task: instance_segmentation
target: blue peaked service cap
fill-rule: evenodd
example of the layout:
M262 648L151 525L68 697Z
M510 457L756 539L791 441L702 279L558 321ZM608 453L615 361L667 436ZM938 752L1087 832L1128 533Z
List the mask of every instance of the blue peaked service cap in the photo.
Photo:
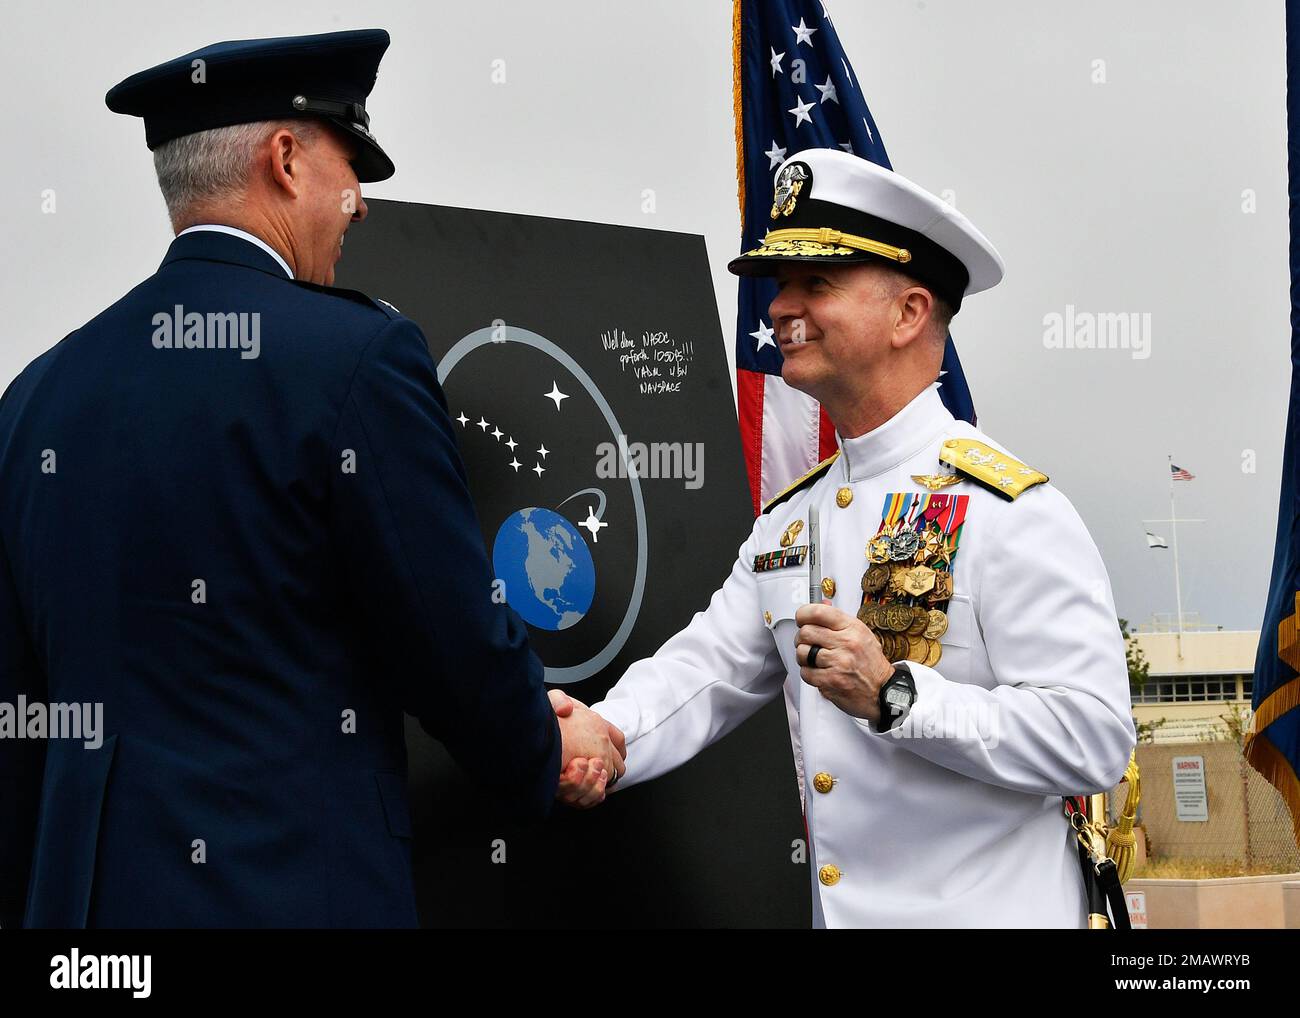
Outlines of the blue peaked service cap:
M312 117L324 119L353 137L359 153L353 163L359 182L383 181L395 172L394 165L371 133L365 103L375 83L378 66L391 40L382 28L303 36L220 42L131 75L108 91L104 101L113 112L143 117L149 150L173 139L200 131L250 122Z

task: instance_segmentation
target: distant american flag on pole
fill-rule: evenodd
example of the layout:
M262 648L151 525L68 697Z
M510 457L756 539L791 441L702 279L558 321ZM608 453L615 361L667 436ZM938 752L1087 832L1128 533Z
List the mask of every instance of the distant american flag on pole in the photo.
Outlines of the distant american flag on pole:
M738 192L742 218L742 251L757 247L767 229L774 190L773 172L787 156L808 148L839 148L892 169L872 116L823 3L812 0L733 0L734 111L736 132ZM755 514L762 504L837 448L833 426L817 401L785 384L781 377L782 359L767 310L776 290L771 279L743 277L739 282L736 340L738 416ZM950 334L942 361L940 396L956 418L975 423L975 408Z
M1172 479L1178 481L1189 481L1194 479L1194 475L1187 470L1171 463Z

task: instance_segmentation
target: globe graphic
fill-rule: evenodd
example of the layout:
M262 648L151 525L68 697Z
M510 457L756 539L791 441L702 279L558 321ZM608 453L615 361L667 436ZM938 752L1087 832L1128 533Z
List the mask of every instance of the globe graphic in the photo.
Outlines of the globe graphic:
M578 530L568 519L549 509L534 507L517 510L503 522L494 539L492 555L496 578L504 581L507 601L529 625L551 631L564 630L579 622L590 608L594 597L595 571L591 554Z

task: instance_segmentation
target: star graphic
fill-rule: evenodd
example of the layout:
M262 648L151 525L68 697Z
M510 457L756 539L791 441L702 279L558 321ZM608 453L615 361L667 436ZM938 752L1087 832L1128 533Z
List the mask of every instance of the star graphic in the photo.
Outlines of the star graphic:
M541 475L544 472L545 468L541 467L540 463L531 469L538 475L539 479Z
M829 100L838 104L838 99L835 86L828 75L825 84L819 85L814 82L814 86L821 94L821 98L819 104Z
M464 428L467 424L469 419L464 415L462 410L460 415L455 419L462 424Z
M805 43L812 47L811 35L820 29L808 28L805 23L802 17L798 26L791 26L796 36L796 46L801 43Z
M593 543L598 543L598 530L609 525L594 515L593 507L589 506L587 519L583 521L579 525L589 530L592 536Z
M779 63L785 55L784 52L778 55L773 47L770 47L771 57L770 63L772 72L773 79L777 73L784 73Z
M537 451L540 456L545 459L549 452L543 444Z
M499 428L494 426L492 433L493 437L499 441L503 434L499 429Z
M512 457L512 461L507 465L511 466L517 473L522 464L517 460L517 459Z
M783 147L778 147L776 141L773 140L771 149L767 150L764 154L769 157L769 170L775 168L785 159L786 155L787 149Z
M823 0L822 4L823 12L823 17L826 22L830 22L831 18L827 9L826 4Z
M797 128L801 123L806 122L811 123L811 118L808 112L815 108L813 104L805 103L801 97L797 97L798 101L796 107L787 111L796 117L794 127Z
M776 345L773 339L774 333L773 329L760 319L759 327L757 331L748 334L757 340L756 352L760 350L766 345L771 345L776 349Z
M479 422L477 422L477 426L479 426L482 431L486 432L487 428L490 424L485 419L481 417Z
M569 397L558 389L558 385L553 380L553 386L551 392L545 394L545 397L554 400L558 412L562 400Z
M511 449L512 453L518 444L513 439L513 437L510 437L505 444Z

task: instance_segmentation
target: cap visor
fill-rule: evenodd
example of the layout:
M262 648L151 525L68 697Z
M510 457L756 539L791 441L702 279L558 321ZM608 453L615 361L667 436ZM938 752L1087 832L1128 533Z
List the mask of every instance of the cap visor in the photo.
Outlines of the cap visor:
M392 161L374 140L348 123L330 118L330 122L350 135L357 142L357 154L352 164L360 183L374 182L384 180L394 175L395 167Z
M795 251L779 251L761 247L744 253L728 263L727 267L730 272L738 276L758 277L775 275L783 264L802 263L833 265L855 264L871 260L888 261L868 252L841 248L833 249L848 252L839 254L829 253L820 254L810 250Z

